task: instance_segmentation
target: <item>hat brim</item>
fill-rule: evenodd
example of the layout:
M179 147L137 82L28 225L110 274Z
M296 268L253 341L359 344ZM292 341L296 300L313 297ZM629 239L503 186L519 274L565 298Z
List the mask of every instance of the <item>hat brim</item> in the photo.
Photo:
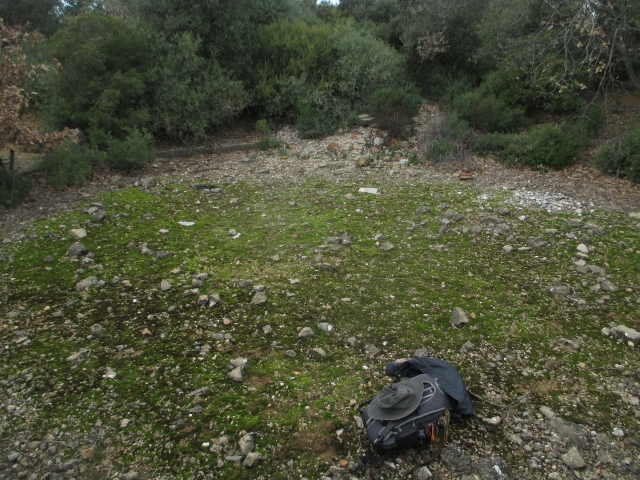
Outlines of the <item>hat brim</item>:
M411 402L404 409L394 412L385 411L381 408L378 403L380 395L375 397L367 408L367 412L369 417L375 420L398 420L408 415L414 411L421 402L424 388L423 383L421 380L413 378L399 382L406 385L414 392Z

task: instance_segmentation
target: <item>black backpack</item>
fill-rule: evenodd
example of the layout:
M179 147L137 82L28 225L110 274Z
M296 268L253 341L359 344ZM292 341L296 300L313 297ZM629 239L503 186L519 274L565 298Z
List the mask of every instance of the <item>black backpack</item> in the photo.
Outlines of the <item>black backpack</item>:
M434 441L438 438L438 446L435 453L429 460L406 471L405 475L416 468L431 462L440 455L446 440L449 423L449 412L446 407L446 397L436 379L427 374L422 374L413 378L422 381L423 385L422 399L413 412L397 420L379 420L371 418L368 413L368 406L373 399L360 405L359 409L367 435L372 445L382 460L386 459L389 452L397 448L415 446L419 444ZM361 468L366 463L371 463L371 458L361 462Z

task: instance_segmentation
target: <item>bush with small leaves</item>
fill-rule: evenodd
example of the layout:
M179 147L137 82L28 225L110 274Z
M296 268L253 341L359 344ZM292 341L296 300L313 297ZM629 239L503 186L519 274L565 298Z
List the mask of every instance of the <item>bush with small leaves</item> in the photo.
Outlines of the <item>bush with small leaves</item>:
M629 129L622 137L606 144L601 147L594 159L594 164L604 171L636 181L640 181L640 123Z
M371 97L369 103L369 111L377 120L378 126L387 131L392 138L401 137L409 131L413 121L413 117L418 114L421 102L421 99L416 89L411 87L404 88L392 87L385 87L374 92Z

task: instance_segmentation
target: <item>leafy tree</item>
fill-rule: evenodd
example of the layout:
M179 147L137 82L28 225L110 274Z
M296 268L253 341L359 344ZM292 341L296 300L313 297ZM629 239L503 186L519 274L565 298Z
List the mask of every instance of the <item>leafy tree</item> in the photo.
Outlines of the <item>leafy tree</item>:
M45 35L53 34L59 26L59 17L62 6L60 0L2 0L0 3L0 18L4 20L5 24L9 26L26 26L28 23L29 29L36 30Z
M49 68L43 65L37 66L28 64L25 55L22 51L22 42L36 42L40 35L27 32L23 29L5 26L0 18L0 148L9 147L9 166L5 166L0 157L0 202L6 206L13 206L28 194L30 187L30 182L16 174L14 170L15 149L20 146L49 145L54 145L67 138L75 138L75 135L67 130L60 132L46 134L38 131L24 122L23 115L34 93L30 88L35 78Z
M108 133L120 138L126 135L127 128L147 125L150 120L145 101L146 88L144 74L149 64L149 37L128 23L118 18L89 14L85 14L72 19L67 27L57 32L47 44L49 54L60 61L63 67L59 75L48 77L43 103L45 117L49 124L56 128L67 126L88 131L93 140L105 141Z

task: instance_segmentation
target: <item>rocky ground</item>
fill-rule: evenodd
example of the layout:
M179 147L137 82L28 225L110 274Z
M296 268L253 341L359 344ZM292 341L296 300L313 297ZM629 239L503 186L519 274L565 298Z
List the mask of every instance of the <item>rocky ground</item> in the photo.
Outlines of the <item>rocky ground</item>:
M638 273L640 202L637 185L603 176L584 164L559 173L509 170L489 159L473 159L464 165L413 165L421 132L392 150L384 147L380 133L367 126L319 141L300 140L292 129L279 132L284 146L276 150L157 161L137 176L104 176L55 197L39 185L31 203L3 215L0 387L0 478L368 478L370 473L353 470L369 447L356 419L356 406L393 379L383 376L386 362L426 353L454 364L468 383L477 416L452 425L450 440L439 460L411 473L410 478L498 479L503 478L639 478L640 386ZM428 455L415 449L398 453L374 470L377 478L395 478ZM426 105L419 122L426 127L437 111ZM462 170L472 173L473 180L460 181ZM358 191L362 187L377 189L377 194Z

